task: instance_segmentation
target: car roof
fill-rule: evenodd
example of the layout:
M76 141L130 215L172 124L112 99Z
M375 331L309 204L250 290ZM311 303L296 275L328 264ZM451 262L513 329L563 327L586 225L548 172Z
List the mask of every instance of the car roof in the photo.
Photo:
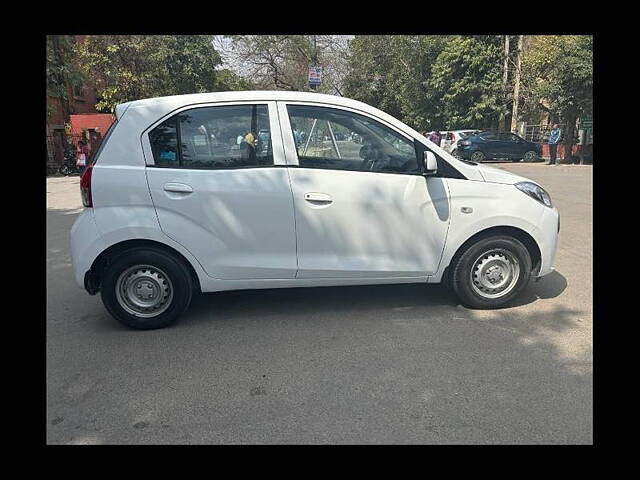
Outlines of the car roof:
M301 92L274 90L248 90L244 91L234 91L214 92L156 97L136 100L118 105L116 112L123 112L129 107L137 108L150 106L159 107L163 105L171 106L204 103L243 101L305 101L349 106L361 109L365 107L371 108L370 106L361 102L351 99L334 95L305 92Z

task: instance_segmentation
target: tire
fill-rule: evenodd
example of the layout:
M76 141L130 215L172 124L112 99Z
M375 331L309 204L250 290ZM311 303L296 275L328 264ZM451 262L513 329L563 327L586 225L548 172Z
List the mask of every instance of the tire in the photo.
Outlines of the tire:
M471 154L470 159L471 161L479 163L485 160L486 158L485 154L483 152L479 151L476 151Z
M535 162L538 158L537 152L533 151L526 151L523 157L523 161L526 162Z
M189 271L183 261L160 249L149 247L142 247L125 251L113 259L102 276L101 295L104 306L115 319L129 327L142 330L163 328L173 324L188 307L191 301L193 289L193 282Z
M62 175L66 176L69 175L70 171L70 169L68 165L62 165L59 169L59 173Z
M451 286L463 305L470 308L485 309L497 308L506 304L522 292L529 281L532 267L529 252L519 240L503 234L484 238L467 248L455 261L452 269ZM494 290L485 286L493 286L493 280L498 288ZM478 272L472 281L472 274L474 270Z

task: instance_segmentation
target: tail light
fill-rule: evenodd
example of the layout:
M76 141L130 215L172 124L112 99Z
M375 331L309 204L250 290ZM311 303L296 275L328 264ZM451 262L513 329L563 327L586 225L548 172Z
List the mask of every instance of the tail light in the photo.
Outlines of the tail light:
M85 170L82 175L80 181L80 186L82 202L85 207L92 208L92 200L91 183L93 164L90 164Z

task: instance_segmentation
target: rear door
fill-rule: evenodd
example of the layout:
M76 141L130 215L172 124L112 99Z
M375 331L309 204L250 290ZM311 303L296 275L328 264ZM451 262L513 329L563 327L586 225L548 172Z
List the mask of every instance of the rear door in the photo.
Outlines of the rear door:
M240 102L186 107L151 126L142 136L146 160L148 184L161 227L164 233L181 244L194 255L210 277L222 279L278 279L294 278L297 269L293 202L274 102Z
M491 132L487 132L479 134L482 141L479 145L480 148L486 156L491 158L495 157L499 157L501 153L499 137L495 133Z

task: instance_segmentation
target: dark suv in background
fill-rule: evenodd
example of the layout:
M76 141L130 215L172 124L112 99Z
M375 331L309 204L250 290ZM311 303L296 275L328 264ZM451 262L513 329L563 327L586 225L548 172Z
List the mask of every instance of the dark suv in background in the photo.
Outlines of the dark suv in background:
M518 161L523 160L527 162L531 162L540 159L541 155L541 145L526 140L515 134L507 132L484 131L470 136L458 142L457 155L464 159L476 162L480 162L491 159L510 159L513 161Z

